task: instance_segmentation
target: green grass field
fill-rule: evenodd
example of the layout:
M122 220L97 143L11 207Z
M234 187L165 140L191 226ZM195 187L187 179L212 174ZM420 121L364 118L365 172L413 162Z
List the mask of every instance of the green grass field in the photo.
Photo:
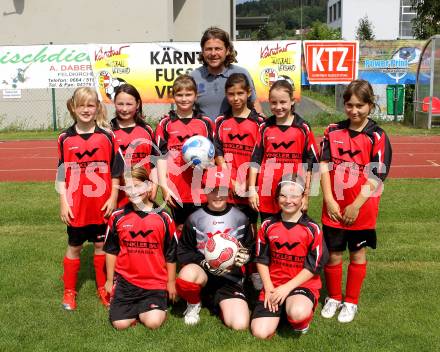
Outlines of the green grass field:
M195 327L186 327L180 317L184 307L181 303L170 309L169 318L163 327L156 331L148 331L140 325L122 332L115 331L109 324L107 311L101 306L95 294L94 277L91 260L92 250L90 245L84 249L79 280L78 310L74 312L67 312L61 309L62 283L60 279L62 272L61 264L66 246L65 228L58 219L58 205L53 183L0 183L0 351L205 351L436 351L440 345L439 328L440 312L438 294L440 279L440 252L439 235L440 193L439 180L388 180L382 200L378 228L378 250L368 252L369 266L357 317L353 323L343 326L334 319L326 320L320 317L321 303L318 308L309 333L299 338L294 337L288 327L283 327L271 341L258 341L247 332L234 332L225 328L218 319L203 309L201 324ZM311 216L319 220L321 198L315 196L311 201Z

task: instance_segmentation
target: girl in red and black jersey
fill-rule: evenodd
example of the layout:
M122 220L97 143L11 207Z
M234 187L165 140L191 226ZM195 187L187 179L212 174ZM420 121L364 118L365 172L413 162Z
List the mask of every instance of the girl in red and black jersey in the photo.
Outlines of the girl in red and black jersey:
M60 218L67 225L68 245L63 264L64 268L63 280L64 286L63 307L68 310L76 310L76 285L80 264L80 254L85 241L93 242L95 247L94 262L98 294L103 304L108 305L108 299L104 286L106 280L105 267L105 255L102 249L105 235L106 221L116 207L119 183L119 177L123 174L124 162L117 143L113 134L108 128L105 109L99 100L94 89L85 88L78 88L67 102L67 107L75 123L58 137L59 164L57 178L57 184L60 195Z
M230 108L225 114L218 117L215 122L215 129L214 138L216 149L216 163L221 166L231 168L231 174L235 176L232 180L233 191L228 200L229 203L233 204L247 215L253 227L254 234L256 232L256 225L258 218L258 214L254 209L250 208L248 198L243 196L247 188L247 175L252 154L256 141L260 126L264 120L263 116L257 113L249 99L251 94L251 88L247 78L244 74L236 73L228 77L225 84L225 94Z
M374 93L370 84L363 80L354 80L347 88L343 95L345 110L348 119L328 126L322 140L320 157L322 174L321 181L324 198L322 218L324 236L330 252L330 259L324 270L329 297L321 312L322 317L329 318L334 316L338 309L342 308L338 316L339 322L351 322L355 317L362 284L366 274L366 247L376 248L376 234L375 229L379 203L384 181L390 169L392 152L390 143L385 133L369 116L374 106ZM344 303L342 305L342 257L347 245L350 252L350 263L348 268Z
M187 75L180 75L173 83L173 95L177 110L172 111L161 119L156 129L156 142L161 154L158 164L159 183L164 198L171 210L179 233L183 224L191 213L200 207L200 205L206 202L206 198L201 189L202 169L193 168L183 160L182 147L186 140L195 135L205 136L213 142L213 124L210 119L195 111L194 107L197 96L197 87L193 78ZM198 185L192 187L193 178Z
M151 176L153 181L153 188L151 194L153 200L155 199L157 191L157 178L156 169L151 156L159 156L159 151L155 144L154 134L153 130L149 124L145 122L142 110L142 102L140 94L134 86L130 84L125 84L116 88L114 97L115 113L116 117L111 122L111 126L114 132L128 168L132 166L143 166ZM128 199L123 191L119 192L118 207L121 207L128 203Z
M126 179L126 188L130 203L114 212L109 221L104 249L106 253L107 271L107 281L105 287L108 293L114 292L110 306L110 321L117 330L129 328L137 319L150 329L159 328L165 320L167 307L167 296L174 302L176 295L176 250L178 241L173 220L165 211L155 209L155 205L151 200L153 185L145 168L134 168Z
M314 164L317 165L317 149L314 136L308 123L294 112L294 90L291 84L286 80L278 80L271 87L269 93L269 103L273 115L266 120L260 127L256 144L252 156L252 163L249 172L249 203L253 209L260 212L261 221L279 212L279 207L273 196L277 181L284 175L294 172L305 176L305 196L302 209L306 212L308 205L308 196L310 188L311 174ZM258 173L258 189L256 186L257 180Z
M282 309L286 311L288 321L296 332L305 333L309 329L309 325L313 317L314 310L318 302L321 283L319 272L328 259L328 255L319 226L301 211L305 199L303 179L295 174L285 175L276 188L274 197L280 207L281 212L263 222L258 234L256 250L256 262L264 287L260 295L252 316L251 330L254 336L265 339L273 336L279 323Z

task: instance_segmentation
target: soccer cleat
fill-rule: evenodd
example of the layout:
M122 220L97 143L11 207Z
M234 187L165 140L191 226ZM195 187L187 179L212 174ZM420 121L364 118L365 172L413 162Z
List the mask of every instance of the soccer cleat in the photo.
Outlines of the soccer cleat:
M187 303L187 308L184 313L184 321L186 325L193 325L197 324L200 320L200 316L199 315L201 308L201 303L193 304Z
M342 323L347 323L351 322L354 318L357 312L357 306L358 305L346 302L342 304L342 307L340 312L338 316L338 321Z
M77 292L74 290L69 289L65 289L64 292L62 304L62 307L66 310L67 310L71 311L76 309L76 296Z
M110 296L107 292L104 287L99 287L97 290L97 294L101 302L104 306L108 308L110 305Z
M299 335L301 334L305 334L309 331L310 325L307 325L305 328L301 329L293 329L294 332Z
M328 319L333 317L337 311L341 306L341 301L336 300L329 297L325 298L325 303L321 311L321 316Z

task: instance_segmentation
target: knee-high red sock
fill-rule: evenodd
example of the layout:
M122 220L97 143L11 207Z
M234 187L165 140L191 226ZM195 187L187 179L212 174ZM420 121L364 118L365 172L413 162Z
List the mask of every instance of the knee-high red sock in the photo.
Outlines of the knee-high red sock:
M313 318L313 311L306 319L299 321L301 320L295 320L288 316L287 318L289 322L293 329L298 330L302 330L307 328Z
M67 290L67 289L72 290L76 290L76 286L77 282L78 274L80 267L80 260L79 258L73 259L69 259L71 258L64 257L63 263L64 271L63 275L64 289Z
M339 264L330 266L325 264L324 270L328 295L331 298L340 301L342 300L342 262Z
M95 254L94 257L93 262L95 270L95 274L96 282L98 288L104 286L106 282L106 273L105 260L106 262L105 254Z
M346 291L345 302L356 304L358 304L362 284L366 275L366 269L367 263L361 264L350 263L348 267L346 287Z
M200 303L201 299L200 296L200 292L202 287L198 284L187 281L177 277L176 282L176 288L178 295L189 303L191 304L195 304Z

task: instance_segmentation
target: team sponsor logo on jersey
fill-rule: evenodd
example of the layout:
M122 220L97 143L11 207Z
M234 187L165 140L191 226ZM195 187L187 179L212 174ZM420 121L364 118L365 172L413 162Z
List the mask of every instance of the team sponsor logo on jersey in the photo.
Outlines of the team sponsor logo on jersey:
M278 143L272 143L272 145L274 149L279 149L280 147L284 147L284 149L288 149L289 147L295 143L295 141L291 141L287 143L283 141L284 142Z
M177 136L177 139L181 142L183 142L188 139L198 134L193 134L193 135Z
M249 134L245 133L247 134L235 134L235 135L231 133L229 134L228 135L231 141L235 139L238 139L239 141L243 141L245 138L249 136Z
M333 143L340 144L344 144L344 142L343 141L333 140Z
M126 228L133 227L133 225L131 224L125 224L121 227Z
M181 132L179 131L170 131L169 134L178 134Z
M278 249L278 250L284 248L282 247L286 247L289 250L291 250L300 244L300 242L295 242L291 243L287 242L282 243L278 242L274 242L275 247Z
M67 149L71 150L78 149L80 148L77 146L72 146Z
M95 148L91 150L92 151L87 150L82 153L79 152L75 153L76 157L79 159L81 159L86 155L90 157L92 157L96 152L97 150L98 152L99 148Z
M154 231L152 230L149 230L145 231L139 231L135 232L133 231L129 231L130 236L133 238L137 237L138 235L144 238L145 238Z
M343 148L338 148L339 155L342 156L346 154L347 154L352 158L358 154L362 152L360 150L352 151L350 149L346 150L343 150Z
M209 232L206 234L208 238L210 238L214 236L214 235L221 234L227 234L225 235L229 234L232 229L231 228L227 228L222 231L218 230L215 233ZM219 223L218 221L217 225Z
M135 148L140 145L142 144L142 142L138 141L134 143L133 142L126 145L120 144L120 147L122 151L126 151L129 147Z
M223 223L225 222L219 221L214 220L213 223L213 225L221 224L225 224Z
M269 140L272 140L276 138L274 136L270 136L266 138Z
M228 131L232 130L232 128L228 127L224 127L223 129L224 131Z

